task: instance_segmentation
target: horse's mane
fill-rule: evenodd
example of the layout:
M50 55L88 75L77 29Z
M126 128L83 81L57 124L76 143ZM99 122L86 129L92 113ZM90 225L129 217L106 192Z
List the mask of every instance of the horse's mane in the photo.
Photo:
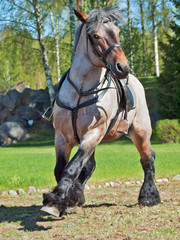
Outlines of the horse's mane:
M78 44L81 33L83 27L83 23L79 22L76 29L75 37L74 50L75 52L76 50L77 44Z
M99 28L100 25L105 22L112 21L116 21L120 23L124 23L123 19L124 17L119 9L115 6L107 6L100 9L99 10L95 9L91 11L90 12L86 21L87 25L87 32L89 33ZM74 51L75 51L81 34L82 28L84 24L80 22L77 27L76 30L75 38Z
M105 22L112 21L116 21L120 23L124 23L123 18L124 17L119 9L115 6L107 6L97 10L93 10L90 12L88 17L86 21L87 25L87 32L89 33L99 28L100 25Z

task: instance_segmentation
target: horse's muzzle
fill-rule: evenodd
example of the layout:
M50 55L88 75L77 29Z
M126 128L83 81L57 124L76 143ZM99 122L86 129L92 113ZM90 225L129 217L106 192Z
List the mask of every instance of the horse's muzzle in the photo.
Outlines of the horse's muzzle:
M128 63L121 63L117 62L115 65L114 70L113 68L116 77L119 79L122 79L127 77L129 73L130 69Z

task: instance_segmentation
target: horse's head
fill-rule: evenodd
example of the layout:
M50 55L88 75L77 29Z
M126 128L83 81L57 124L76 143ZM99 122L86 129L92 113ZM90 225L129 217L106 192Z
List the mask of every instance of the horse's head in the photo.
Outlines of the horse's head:
M79 20L85 24L86 24L86 30L88 41L88 54L91 61L96 66L109 68L114 75L119 79L126 78L129 72L129 68L128 61L124 53L121 45L119 39L119 29L113 22L114 20L118 21L122 20L122 16L117 8L111 7L106 7L99 10L93 10L89 16L83 13L75 11L75 13Z

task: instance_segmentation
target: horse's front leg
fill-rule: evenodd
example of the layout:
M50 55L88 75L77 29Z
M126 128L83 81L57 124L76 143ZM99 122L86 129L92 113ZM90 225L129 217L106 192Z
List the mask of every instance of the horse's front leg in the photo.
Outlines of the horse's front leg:
M84 190L85 185L88 180L91 176L95 168L96 163L95 165L94 153L93 153L90 158L82 169L82 170L79 176L76 181L75 180L71 189L70 187L69 194L69 200L68 207L81 206L85 203Z
M63 171L61 179L58 183L58 184L52 192L47 194L44 194L44 199L43 204L49 207L53 207L58 210L60 216L64 213L67 208L70 201L70 190L75 182L81 175L83 167L87 164L88 160L90 160L93 153L97 144L101 141L102 137L100 137L98 131L93 131L89 132L84 138L80 145L78 150L74 157L72 159L65 167Z

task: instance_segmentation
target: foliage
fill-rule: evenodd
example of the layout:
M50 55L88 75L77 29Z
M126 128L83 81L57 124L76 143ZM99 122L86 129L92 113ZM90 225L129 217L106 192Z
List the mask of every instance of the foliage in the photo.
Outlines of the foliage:
M178 138L180 133L180 126L178 120L174 120L164 119L165 120L161 120L157 121L155 129L155 133L157 138L160 143L168 143L172 142L176 143L178 142Z
M168 43L161 43L161 47L164 54L163 55L163 60L164 62L163 67L163 71L158 80L158 90L159 110L164 117L171 119L176 118L180 118L180 63L180 25L178 25L178 22L172 21L171 26L171 28L173 33L172 35L166 34L167 39ZM179 19L180 21L180 14L177 13L176 17L178 21ZM176 7L180 7L180 2L178 6ZM177 2L178 4L177 0L172 2Z
M32 1L27 1L17 0L19 1L0 0L0 23L1 21L0 30L0 91L19 82L24 81L32 87L35 88L44 88L46 85L45 77L37 35L32 6ZM59 28L57 30L60 50L59 54L61 75L70 67L71 61L71 40L69 14L69 1L49 1L39 0L39 6L41 11L44 30L44 37L47 48L47 50L50 68L53 79L53 84L57 83L56 55L55 38L52 28L52 22L50 16L52 12L54 24L58 21ZM134 72L139 76L154 75L154 56L152 34L151 12L148 9L149 0L143 1L145 37L145 54L143 54L143 44L142 40L143 34L140 26L141 24L141 17L139 5L139 0L130 3L131 8L132 36L132 46L134 62ZM164 37L164 28L170 35L171 32L168 26L168 18L170 10L170 6L163 0L161 0L159 4L157 4L157 13L158 29L159 33L158 38L163 42L167 42ZM94 1L90 0L86 1L82 1L82 11L87 13L95 7L99 8L105 5L110 5L114 4L121 9L124 14L124 20L127 21L127 11L125 3L115 0L109 0L105 1L99 0ZM129 42L128 27L126 24L121 27L120 37L125 53L129 59ZM18 8L11 7L13 2L20 6ZM160 59L160 64L162 65L162 59ZM164 52L160 55L164 56ZM11 10L16 9L16 11Z

